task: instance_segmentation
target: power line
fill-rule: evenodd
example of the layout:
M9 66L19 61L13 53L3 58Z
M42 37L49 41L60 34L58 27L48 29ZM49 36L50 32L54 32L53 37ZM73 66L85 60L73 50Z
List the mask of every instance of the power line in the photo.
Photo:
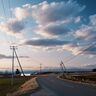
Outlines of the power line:
M12 2L11 4L10 0L8 0L9 2L8 1L9 8L9 12L11 21L11 25L13 22L12 20L13 16L11 8ZM15 40L11 37L10 36L11 40L11 44L15 44L14 41ZM15 34L14 33L14 35L15 35Z
M2 9L3 9L3 13L5 18L4 18L6 23L8 22L8 18L6 14L6 8L4 3L4 0L1 0L1 3L2 3ZM4 36L5 36L5 39L8 42L9 45L11 44L11 39L10 38L12 38L10 37L10 38L8 38L8 36L6 32ZM10 9L10 8L9 9ZM9 39L10 39L10 40Z
M81 54L88 49L89 49L95 44L89 44L89 46L88 47L83 49L84 50L80 50L82 51L80 52L76 55L70 58L66 61L64 62L67 63L71 61L79 55Z
M83 49L82 51L81 49L81 53L80 51L77 55L70 57L72 58L66 59L68 60L64 62L67 63L69 63L70 62L79 55L83 53L85 51L91 48L96 42L95 43L89 44L89 46L88 47ZM66 73L66 71L67 71L65 66L63 62L61 60L60 66L63 73L63 75L67 76L64 74L64 68Z
M79 39L79 37L77 37L72 40L72 42L77 41L77 40L80 41L81 39ZM65 62L68 62L69 60L74 58L74 56L71 56L69 57L69 56L67 58L71 58L66 60ZM72 48L72 51L74 50L74 47ZM87 37L90 37L90 36L87 36ZM61 61L61 58L60 58ZM78 39L79 39L79 40ZM76 55L75 55L76 56ZM66 58L65 59L66 59Z
M5 18L7 18L5 10L4 2L5 1L1 0L2 5Z
M36 59L35 56L33 57L31 57L28 59L32 58L30 59L36 62L38 62L38 64L43 63L41 61ZM27 50L28 53L30 53L29 48L25 46L24 48L26 48L24 49ZM23 47L22 45L21 47ZM27 52L25 51L23 51L25 52ZM25 54L26 54L27 53L25 53Z
M10 0L9 0L8 5L9 5L9 9L10 17L12 18L11 6L11 4Z

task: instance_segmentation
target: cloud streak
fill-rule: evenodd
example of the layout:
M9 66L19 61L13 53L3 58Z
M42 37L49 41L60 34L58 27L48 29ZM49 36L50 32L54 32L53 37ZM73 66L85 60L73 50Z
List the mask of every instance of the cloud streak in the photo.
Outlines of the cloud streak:
M41 48L41 46L45 47L54 46L58 46L70 43L67 41L54 39L36 39L34 40L28 40L23 43L23 44L27 45L36 46L40 46Z
M12 59L12 56L8 56L3 54L0 54L0 59ZM29 56L19 56L19 58L29 58ZM16 57L15 56L15 58L16 58Z

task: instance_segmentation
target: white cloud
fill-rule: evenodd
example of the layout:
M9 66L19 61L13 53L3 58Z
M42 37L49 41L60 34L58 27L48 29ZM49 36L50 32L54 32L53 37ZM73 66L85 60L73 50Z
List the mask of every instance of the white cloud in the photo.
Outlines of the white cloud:
M32 15L35 20L41 25L46 25L46 24L54 22L59 21L65 20L71 18L75 16L85 8L85 6L80 6L77 2L70 0L66 2L62 1L64 2L54 2L49 4L47 1L41 3L32 7Z
M75 18L75 23L79 23L81 21L81 17L79 16Z
M15 15L16 19L21 20L29 17L27 16L30 16L30 5L28 4L24 5L22 7L18 7L13 10L13 14Z

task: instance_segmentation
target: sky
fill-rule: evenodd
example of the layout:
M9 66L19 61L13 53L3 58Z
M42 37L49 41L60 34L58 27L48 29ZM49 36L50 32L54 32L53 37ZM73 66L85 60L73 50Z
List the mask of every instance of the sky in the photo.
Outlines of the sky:
M95 7L96 1L94 0L43 0L0 0L0 52L0 70L11 70L11 63L12 51L10 48L10 46L14 45L18 47L16 50L23 68L26 69L32 70L37 69L39 69L40 65L41 64L42 64L42 68L47 68L60 67L60 63L62 60L67 68L71 67L75 67L82 68L89 66L91 66L87 68L90 68L94 66L96 67L96 15L96 5ZM19 68L17 61L15 59L15 68Z

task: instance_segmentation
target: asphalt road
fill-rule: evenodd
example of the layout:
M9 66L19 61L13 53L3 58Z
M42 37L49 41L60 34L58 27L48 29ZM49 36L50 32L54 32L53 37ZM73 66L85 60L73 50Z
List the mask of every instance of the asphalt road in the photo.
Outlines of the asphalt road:
M82 84L80 84L72 82L65 80L61 80L57 78L52 76L47 76L49 77L41 77L37 78L37 80L41 88L41 89L47 91L44 93L48 94L47 93L51 95L48 95L49 96L96 96L96 88L94 87ZM39 95L31 95L34 96L41 96ZM40 95L43 96L47 96L47 95Z

